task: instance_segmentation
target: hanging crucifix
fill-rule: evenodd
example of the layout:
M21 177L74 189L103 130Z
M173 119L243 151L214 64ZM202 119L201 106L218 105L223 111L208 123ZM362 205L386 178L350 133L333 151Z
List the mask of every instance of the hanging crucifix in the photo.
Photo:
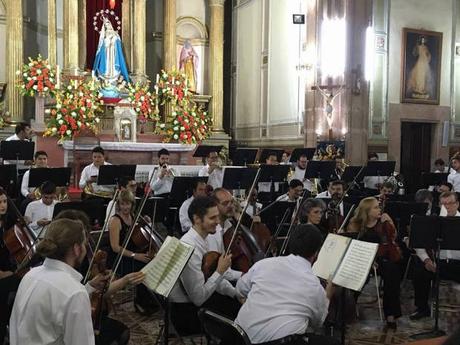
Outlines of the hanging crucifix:
M326 103L326 106L324 110L326 114L326 118L328 126L328 133L329 141L333 141L333 133L332 129L333 119L333 110L334 112L333 103L334 99L345 91L345 85L332 85L332 78L328 78L328 82L327 85L318 85L312 86L311 90L315 90L319 91ZM338 89L334 92L334 89Z

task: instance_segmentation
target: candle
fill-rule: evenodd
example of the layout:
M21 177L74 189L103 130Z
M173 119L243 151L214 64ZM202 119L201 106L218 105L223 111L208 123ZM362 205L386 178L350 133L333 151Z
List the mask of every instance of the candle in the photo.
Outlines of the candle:
M60 69L59 65L56 65L56 88L59 89L60 89Z
M92 79L94 80L96 78L95 73L94 69L93 71L92 69Z
M157 85L154 86L154 87L156 95L158 95L159 89Z
M158 84L160 76L159 75L158 73L156 76L156 84Z
M175 83L175 78L173 76L172 81L172 85L176 84Z

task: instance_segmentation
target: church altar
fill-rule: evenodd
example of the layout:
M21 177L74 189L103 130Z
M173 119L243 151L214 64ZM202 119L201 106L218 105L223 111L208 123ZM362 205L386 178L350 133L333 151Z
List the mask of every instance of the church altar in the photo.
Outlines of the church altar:
M188 145L172 143L129 142L101 141L100 146L106 151L106 160L113 164L143 164L148 165L157 161L157 154L160 149L165 148L170 152L170 160L171 164L181 164L185 165L190 163L194 163L191 157L196 145ZM73 162L73 154L74 150L80 153L88 153L88 160L90 158L93 145L78 145L74 147L74 142L69 140L62 143L62 147L64 151L64 166L68 166L69 162Z

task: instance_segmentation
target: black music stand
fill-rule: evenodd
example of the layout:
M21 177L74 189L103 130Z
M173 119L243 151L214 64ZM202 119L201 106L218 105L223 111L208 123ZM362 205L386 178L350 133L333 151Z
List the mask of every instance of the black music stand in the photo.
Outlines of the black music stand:
M245 166L249 164L254 164L256 160L258 149L254 148L237 148L234 154L232 161L234 166Z
M128 177L133 180L135 179L136 165L103 165L99 168L99 172L97 180L97 185L116 185L121 177Z
M60 168L35 168L30 170L29 182L28 187L40 187L45 181L49 181L54 183L58 187L65 187L69 186L70 182L71 168L65 167Z
M36 143L23 140L15 140L7 141L5 140L0 142L0 156L5 160L33 160L35 144Z
M195 181L201 181L207 184L208 177L204 176L199 177L195 176L176 176L173 180L170 195L169 193L170 206L175 207L180 207L185 200L192 196L193 192L193 186Z
M8 192L10 188L13 188L17 181L17 169L15 164L10 164L12 165L0 165L0 185L4 190Z
M251 187L255 177L257 173L257 169L250 168L234 167L225 167L224 172L223 183L222 187L229 190L239 190L243 189L245 190Z
M77 210L81 211L87 215L90 221L94 228L98 228L104 224L105 220L106 210L107 206L102 203L89 200L85 200L86 201L64 202L56 203L53 213L53 220L61 211L68 210Z
M330 179L334 176L335 172L336 162L334 161L309 161L306 168L304 178L310 179L314 178L323 179Z
M273 201L275 198L274 184L278 182L281 187L281 183L286 181L290 169L290 165L273 165L261 164L260 168L261 170L259 176L258 182L265 183L270 183L270 192L266 192L269 196L269 201Z
M290 161L292 163L296 163L300 157L300 156L305 155L309 161L312 159L316 151L316 148L296 148L292 151L289 162Z
M169 199L162 197L152 197L147 199L141 213L143 216L148 215L152 220L152 224L159 223L164 223L169 211Z
M214 152L216 152L218 155L220 151L221 151L223 147L222 145L218 146L206 145L199 145L195 151L193 155L193 157L199 157L203 158L208 157L209 153Z
M377 177L386 176L392 176L394 172L396 162L394 161L368 161L367 166L364 170L364 176L379 176Z
M267 225L269 229L276 229L286 211L286 210L290 210L289 213L291 216L297 203L293 202L281 201L275 201L267 207L260 212L261 221ZM287 235L284 231L282 235ZM281 233L278 234L282 237ZM288 216L287 219L291 219ZM275 211L276 208L276 213ZM288 224L290 223L285 223Z
M395 222L397 227L399 237L402 238L407 235L406 226L410 224L411 217L414 215L421 216L425 216L427 211L428 205L427 203L410 202L402 201L385 201L385 207L384 212L388 213Z
M436 270L433 285L435 304L434 316L435 322L432 331L412 335L410 338L415 339L422 339L438 337L445 335L445 332L439 329L439 293L440 273L439 269L440 265L440 252L442 249L451 250L460 250L460 233L458 230L460 227L460 217L448 217L426 216L414 216L411 220L411 231L409 241L411 248L420 248L433 249L435 252L435 258Z
M276 155L278 163L279 162L281 161L284 150L280 149L262 149L261 155L260 156L259 161L261 164L265 164L266 163L266 159L271 155Z
M444 182L447 182L448 173L427 173L423 172L421 175L421 182L423 187L427 188L430 186L436 186Z
M361 182L364 176L365 167L364 169L363 166L347 166L345 169L341 179L347 183L355 181L356 182Z

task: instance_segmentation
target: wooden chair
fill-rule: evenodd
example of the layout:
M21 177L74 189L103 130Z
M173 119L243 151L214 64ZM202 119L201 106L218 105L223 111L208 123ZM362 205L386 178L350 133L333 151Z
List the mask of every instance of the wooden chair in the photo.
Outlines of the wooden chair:
M74 187L78 189L78 185L80 178L81 172L84 166L91 164L92 162L91 152L86 149L90 150L95 147L100 145L100 140L93 131L89 130L82 130L79 134L74 136L73 141L73 147L72 152L73 158L69 165L73 170ZM83 147L86 150L82 150Z

